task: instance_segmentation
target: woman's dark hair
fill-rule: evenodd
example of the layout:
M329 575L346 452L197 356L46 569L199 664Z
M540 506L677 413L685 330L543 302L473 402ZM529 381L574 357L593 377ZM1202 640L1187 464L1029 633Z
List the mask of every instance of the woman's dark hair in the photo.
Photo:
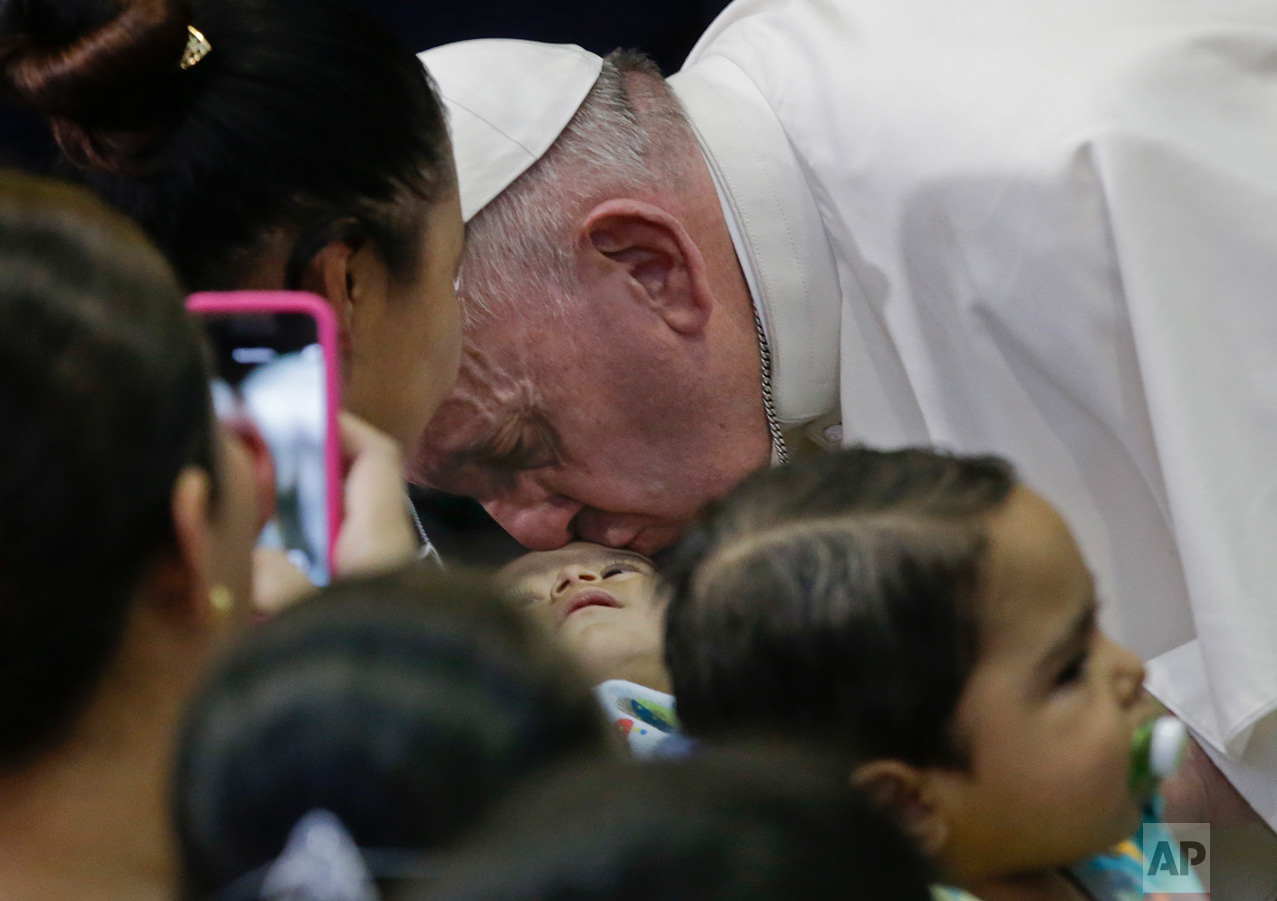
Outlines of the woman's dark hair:
M570 755L604 752L610 737L593 694L560 652L492 587L437 576L415 566L401 572L340 583L256 631L224 660L194 701L182 734L174 784L176 822L186 895L202 899L279 855L295 822L314 808L336 813L360 847L382 850L432 848L449 843L517 782Z
M264 237L274 229L298 229L299 243L317 251L321 237L357 232L372 239L394 276L409 277L418 266L425 209L454 182L444 113L422 64L378 24L345 0L14 0L0 5L0 80L15 99L46 116L67 159L85 181L135 219L169 255L190 288L232 289ZM201 31L213 48L201 61L185 70L180 65L190 25Z
M675 551L669 574L674 592L667 612L666 657L682 724L692 736L754 731L834 742L855 759L896 758L921 766L963 765L963 747L950 722L979 652L978 599L987 515L1007 498L1015 484L1011 467L998 458L953 456L928 450L873 451L861 447L756 474L725 499L710 506Z
M400 895L400 901L767 901L785 897L812 901L925 901L929 898L927 866L911 842L868 801L850 788L845 765L795 752L753 749L712 749L692 758L635 764L618 761L565 771L515 794L502 805L501 813L425 886Z
M0 712L0 767L20 766L62 738L79 715L119 645L130 604L149 560L172 540L171 493L180 469L192 463L213 472L211 409L201 341L170 267L134 225L79 189L32 177L0 173L0 460Z

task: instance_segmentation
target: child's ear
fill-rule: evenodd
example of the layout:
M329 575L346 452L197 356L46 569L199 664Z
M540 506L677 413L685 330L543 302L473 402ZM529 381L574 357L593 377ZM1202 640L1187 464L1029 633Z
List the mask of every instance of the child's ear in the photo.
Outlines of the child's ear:
M852 773L851 782L857 788L867 793L873 801L888 812L926 855L936 858L948 840L949 830L946 816L931 796L928 772L898 760L884 759L871 761L856 768Z

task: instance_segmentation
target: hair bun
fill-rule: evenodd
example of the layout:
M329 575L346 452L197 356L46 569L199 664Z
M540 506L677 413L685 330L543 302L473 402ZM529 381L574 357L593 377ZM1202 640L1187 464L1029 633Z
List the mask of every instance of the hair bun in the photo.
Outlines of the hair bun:
M9 95L49 119L53 132L64 152L73 162L84 167L119 173L132 167L138 155L173 113L174 84L181 73L179 61L187 39L190 10L186 0L0 0L0 72Z

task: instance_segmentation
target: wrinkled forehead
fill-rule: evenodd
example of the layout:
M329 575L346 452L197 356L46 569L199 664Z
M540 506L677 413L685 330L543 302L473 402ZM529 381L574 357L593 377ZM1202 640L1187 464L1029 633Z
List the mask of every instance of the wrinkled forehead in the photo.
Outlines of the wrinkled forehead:
M631 561L651 567L652 563L647 557L627 550L619 550L588 542L575 542L557 550L533 552L520 557L500 570L497 576L498 581L506 585L515 585L532 578L547 577L556 574L565 566L572 564L588 567L605 565L620 560Z

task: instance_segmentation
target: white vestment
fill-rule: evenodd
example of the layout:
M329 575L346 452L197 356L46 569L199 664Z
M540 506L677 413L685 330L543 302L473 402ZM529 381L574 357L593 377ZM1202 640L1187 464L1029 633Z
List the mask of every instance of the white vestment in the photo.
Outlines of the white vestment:
M672 84L689 112L722 195L730 226L771 345L778 414L790 435L882 445L932 443L962 451L1003 453L1068 519L1098 580L1106 629L1149 661L1150 690L1186 721L1264 818L1277 824L1277 498L1277 3L1236 0L967 0L739 0L710 28Z

